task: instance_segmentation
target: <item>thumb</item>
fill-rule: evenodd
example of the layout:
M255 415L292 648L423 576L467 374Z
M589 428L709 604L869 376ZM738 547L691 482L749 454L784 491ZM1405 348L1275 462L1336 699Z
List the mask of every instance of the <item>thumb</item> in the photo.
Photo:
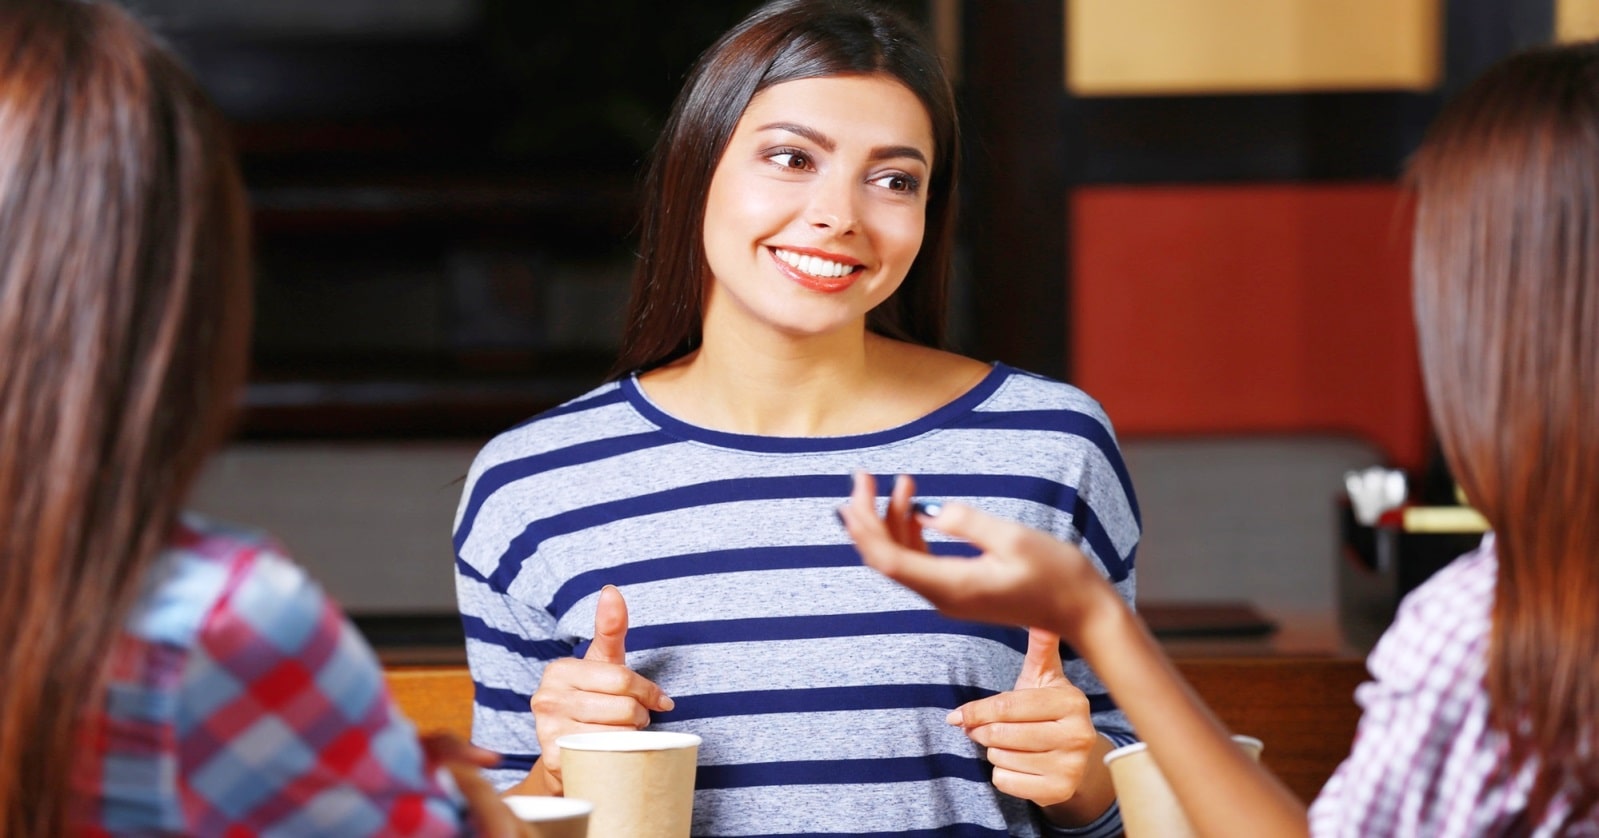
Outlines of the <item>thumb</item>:
M628 626L628 614L625 601L619 589L607 584L600 593L596 609L594 637L583 659L609 663L625 664L625 638Z
M1060 640L1057 634L1033 627L1029 632L1028 648L1014 689L1038 688L1052 685L1065 679L1060 651Z

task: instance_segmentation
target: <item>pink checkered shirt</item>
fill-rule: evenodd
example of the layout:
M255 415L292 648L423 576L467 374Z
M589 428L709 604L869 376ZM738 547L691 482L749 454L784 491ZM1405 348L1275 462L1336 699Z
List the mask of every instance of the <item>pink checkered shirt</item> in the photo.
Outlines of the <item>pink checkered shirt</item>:
M113 649L109 690L100 713L83 727L84 758L74 779L76 830L85 835L343 836L459 834L465 814L425 759L413 727L394 708L377 661L360 635L308 577L263 539L187 518L154 569L149 586Z
M1570 808L1568 798L1559 797L1543 823L1519 825L1533 780L1531 769L1509 776L1502 772L1507 752L1505 737L1488 727L1489 702L1484 683L1497 565L1491 533L1475 551L1460 557L1405 598L1394 621L1367 660L1374 681L1358 687L1355 697L1364 710L1353 749L1310 808L1311 833L1318 836L1479 836L1508 834L1526 827L1532 836L1599 836L1599 813L1559 829Z

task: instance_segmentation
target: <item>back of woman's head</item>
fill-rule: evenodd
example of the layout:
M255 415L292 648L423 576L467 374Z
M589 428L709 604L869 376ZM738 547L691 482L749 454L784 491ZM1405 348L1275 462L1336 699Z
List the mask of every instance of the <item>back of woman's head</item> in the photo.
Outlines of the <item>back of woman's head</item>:
M943 345L960 148L953 92L936 54L913 25L890 11L850 0L780 0L760 8L720 38L699 59L678 96L653 153L641 209L640 256L624 325L622 352L612 376L667 363L698 346L708 269L703 243L703 224L710 181L731 136L750 99L767 88L788 81L826 76L884 74L907 86L928 110L936 144L929 178L924 243L901 288L868 316L870 329L893 337L935 346Z
M247 224L240 181L220 121L189 77L144 30L115 5L71 0L9 0L0 6L0 358L0 580L0 812L0 835L61 835L71 766L81 760L74 735L89 701L95 700L111 642L204 457L224 434L244 371L249 313Z
M1454 473L1470 501L1493 525L1500 563L1488 676L1496 727L1510 736L1513 767L1534 756L1543 765L1530 808L1535 816L1563 786L1585 808L1599 795L1599 438L1599 45L1575 45L1520 54L1489 70L1440 115L1411 169L1418 199L1415 255L1415 301L1424 372L1436 430Z

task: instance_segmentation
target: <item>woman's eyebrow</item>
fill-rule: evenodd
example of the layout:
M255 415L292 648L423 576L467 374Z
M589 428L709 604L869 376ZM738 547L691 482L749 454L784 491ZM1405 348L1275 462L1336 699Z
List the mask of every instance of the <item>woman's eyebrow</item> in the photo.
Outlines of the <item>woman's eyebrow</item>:
M810 126L789 122L776 122L760 125L756 131L781 130L801 136L815 143L825 151L832 152L836 150L836 142L826 134ZM921 150L913 146L902 145L879 147L872 149L868 159L875 161L887 159L907 158L916 160L926 165L927 157Z

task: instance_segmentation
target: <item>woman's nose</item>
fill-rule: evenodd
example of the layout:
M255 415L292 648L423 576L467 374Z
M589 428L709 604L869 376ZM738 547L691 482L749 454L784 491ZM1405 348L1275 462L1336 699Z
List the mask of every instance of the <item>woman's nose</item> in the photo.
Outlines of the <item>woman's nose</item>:
M807 210L806 220L813 228L829 230L836 235L855 231L859 223L854 185L849 178L840 176L824 176L818 180Z

